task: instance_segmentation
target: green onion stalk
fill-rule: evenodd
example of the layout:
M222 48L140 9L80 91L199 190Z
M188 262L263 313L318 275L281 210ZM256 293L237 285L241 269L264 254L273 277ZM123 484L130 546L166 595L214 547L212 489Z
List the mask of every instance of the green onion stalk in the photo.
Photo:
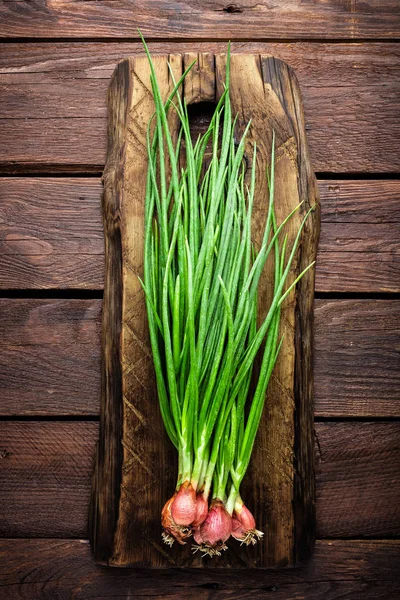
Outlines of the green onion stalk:
M144 288L150 337L160 410L167 433L178 454L178 476L175 492L163 507L161 517L164 541L171 546L174 541L184 545L192 535L195 542L193 548L211 556L221 554L230 535L245 544L255 543L263 534L256 529L254 518L241 498L240 487L249 464L263 410L266 392L282 342L279 332L281 306L287 296L310 266L289 286L285 286L308 213L300 225L296 238L289 253L284 228L298 206L278 226L274 209L274 165L275 141L273 135L270 166L267 172L269 195L262 243L257 253L252 243L252 213L255 195L257 148L254 142L251 155L251 166L247 168L245 160L246 142L251 123L247 124L241 137L236 142L236 118L232 116L229 91L230 75L230 49L228 45L225 86L206 131L192 142L187 105L181 98L181 85L194 63L189 66L177 82L169 65L174 88L167 99L162 99L151 55L142 37L150 68L150 77L155 106L147 131L148 166L145 205ZM259 282L269 256L274 262L274 290L267 314L260 325L256 319ZM173 137L169 124L172 110L179 120L179 134ZM256 356L262 357L257 374L253 369ZM211 145L211 158L205 152Z

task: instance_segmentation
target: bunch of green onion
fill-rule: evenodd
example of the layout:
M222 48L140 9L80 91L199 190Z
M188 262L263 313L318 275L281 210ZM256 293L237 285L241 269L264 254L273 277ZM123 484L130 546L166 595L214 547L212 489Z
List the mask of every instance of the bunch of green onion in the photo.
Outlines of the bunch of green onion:
M175 541L183 545L192 535L195 543L193 548L211 556L220 554L230 536L246 544L255 543L263 534L257 530L254 517L241 499L240 486L248 467L263 410L266 390L282 343L279 334L280 310L283 301L307 269L285 290L285 285L301 235L304 219L290 252L282 230L294 211L278 226L274 211L274 139L272 144L271 163L268 171L269 197L263 238L260 250L256 252L251 240L251 225L256 179L256 143L253 147L251 172L247 174L244 155L249 123L239 141L235 142L236 118L232 118L229 92L230 72L230 54L228 49L225 87L205 133L192 143L187 106L181 99L180 86L194 62L177 82L170 67L174 88L166 102L162 99L150 53L143 39L150 66L155 111L147 130L148 167L145 208L144 289L160 409L167 433L178 454L178 478L175 492L162 509L163 540L170 545ZM269 255L274 259L274 290L268 313L260 325L257 321L257 298L259 282ZM179 135L173 137L169 124L169 112L174 110L180 122ZM258 373L252 373L257 354L261 357ZM205 158L208 145L212 147L211 158Z

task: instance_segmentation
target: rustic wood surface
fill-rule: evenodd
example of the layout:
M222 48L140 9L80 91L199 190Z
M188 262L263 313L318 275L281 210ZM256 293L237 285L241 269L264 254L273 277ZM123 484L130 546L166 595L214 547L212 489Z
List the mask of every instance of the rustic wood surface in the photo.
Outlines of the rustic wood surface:
M0 178L0 197L4 219L0 227L0 286L5 289L32 288L78 288L103 289L104 244L99 203L101 185L99 179L11 178ZM319 181L322 211L322 228L316 272L316 292L360 291L364 292L399 291L400 272L397 243L400 231L400 214L399 203L400 185L398 181L370 181L365 185L357 181ZM341 260L340 253L345 253L346 260Z
M95 116L106 116L105 98L107 87L116 65L122 58L144 52L140 41L120 42L99 42L75 40L71 42L48 41L44 43L32 41L21 44L9 40L2 47L0 59L1 84L21 85L25 82L32 85L58 83L75 90L74 98L87 117L93 116L79 100L78 83L86 91L85 85L102 79L103 94L100 98L88 97ZM396 41L337 42L327 39L322 42L286 41L231 41L232 52L244 52L274 55L289 63L295 70L304 94L309 88L348 87L355 89L372 86L379 87L376 79L379 75L386 88L398 84L400 77L398 70L400 50ZM227 41L191 41L179 42L165 38L160 41L148 41L152 54L186 52L226 52ZM54 116L82 116L76 109L76 103L70 102L65 107L50 101L53 93L59 99L59 88L53 86L41 100ZM24 109L23 98L19 95L18 102L11 106L5 95L5 114L12 110L16 116ZM38 115L43 116L38 102L34 108ZM40 95L40 88L31 87ZM70 77L75 77L75 88Z
M78 172L99 172L104 166L106 151L106 90L115 64L124 57L142 50L138 43L105 44L81 43L71 45L53 43L49 44L28 44L23 52L18 44L6 44L0 59L0 89L3 97L0 112L0 170L4 172L27 171L45 172L60 170ZM399 101L399 47L392 43L342 44L280 43L233 43L233 51L272 54L286 60L297 72L305 103L307 132L314 169L320 172L400 172ZM226 51L226 42L199 43L150 43L151 52Z
M323 3L299 3L294 0L286 0L273 5L264 0L255 4L249 0L205 2L198 0L184 0L177 5L169 2L160 3L155 0L143 0L139 10L132 10L132 5L126 0L105 0L100 3L82 3L77 0L63 0L50 5L42 0L21 9L22 0L9 0L3 3L1 11L2 28L1 35L11 37L70 38L74 37L109 38L128 38L137 37L137 26L149 38L211 39L304 38L312 39L333 38L363 39L400 37L400 27L397 3L393 0L367 0L361 4L345 4L337 0L329 0Z
M0 505L7 508L0 524L0 536L5 537L17 537L70 538L87 536L87 512L90 489L90 478L99 426L98 422L56 421L46 422L7 421L0 423L1 444L0 449L1 466ZM381 538L400 536L400 506L397 501L400 491L400 484L398 476L400 423L382 420L381 422L319 422L315 423L317 468L317 538Z
M271 4L182 2L70 1L56 2L3 1L0 7L3 43L0 54L0 296L0 419L0 472L4 481L0 520L14 539L1 539L0 598L8 599L169 598L229 599L256 598L284 600L397 599L400 593L400 541L343 538L399 536L398 493L399 353L399 184L399 13L397 0L354 2L296 2L292 0ZM106 90L116 62L141 50L135 30L140 25L154 52L224 52L229 38L234 51L277 55L296 69L304 99L307 130L313 162L320 174L322 229L317 272L315 390L316 394L317 512L318 535L343 539L318 539L313 559L301 569L260 572L223 572L167 570L154 572L98 568L93 562L86 537L89 480L98 425L100 377L100 315L104 268L99 176L106 156Z
M216 598L223 600L248 600L273 598L277 600L335 600L341 598L350 600L386 598L395 598L398 591L398 576L400 545L399 540L319 540L316 544L313 561L296 569L273 571L260 571L254 578L254 571L229 572L229 580L225 571L194 570L144 571L100 568L93 563L87 540L46 540L6 539L0 541L0 575L2 582L0 589L0 600L36 598L47 600L70 600L71 595L78 600L116 598L120 600L133 597L140 600L151 597L179 600L186 598L196 600L208 600Z
M87 536L87 511L90 489L90 474L92 470L95 442L98 436L98 423L58 421L44 422L7 421L0 423L1 444L0 455L2 466L0 492L1 506L8 507L0 523L0 536L8 537L74 538ZM400 491L398 475L400 424L387 421L360 423L316 423L317 489L317 534L319 538L381 538L400 536L400 507L397 501Z
M100 357L101 299L50 300L0 299L0 415L5 416L98 416L100 391ZM315 306L315 416L320 417L400 417L400 359L397 349L400 343L399 300L317 300Z
M307 126L311 155L316 172L337 173L400 173L398 118L398 89L391 91L380 87L375 90L358 88L356 94L350 90L334 88L323 90L316 89L309 92ZM30 172L44 173L58 171L74 173L100 172L104 166L106 155L106 117L56 117L30 118L28 109L24 118L1 118L0 172L9 173ZM385 119L385 127L376 129L376 121ZM350 128L354 132L352 144L346 134Z
M147 59L134 57L120 63L113 76L109 91L109 146L104 178L103 205L106 241L106 278L103 317L103 377L99 449L95 466L89 531L95 557L99 562L115 566L137 565L154 567L174 565L204 567L206 562L186 548L167 549L160 546L160 510L175 488L176 472L171 444L167 442L160 414L154 412L155 382L146 322L144 295L137 275L143 276L144 204L147 157L144 151L146 125L154 110L149 81L150 73ZM285 566L310 555L314 541L315 519L312 351L314 274L310 271L288 298L282 311L282 332L284 340L269 389L269 399L248 474L243 486L243 497L259 496L253 508L258 526L266 534L255 550L237 547L211 563L216 567ZM257 140L257 178L253 215L254 244L261 244L263 232L259 225L265 220L267 182L263 174L269 161L272 131L276 133L275 201L278 223L304 198L305 203L287 226L289 247L293 243L302 218L311 205L316 207L305 227L300 250L289 276L290 282L315 258L319 233L319 196L308 154L301 97L295 76L281 60L249 54L234 54L231 59L231 93L232 113L238 115L237 128L239 134L251 118L252 126L248 137L247 159L250 163L253 140ZM185 67L197 59L197 64L184 82L183 94L188 104L216 100L222 94L227 56L189 53L185 55L156 56L155 66L163 97L167 97L174 85L167 68L170 61L177 80ZM259 317L264 318L268 307L266 300L271 294L271 280L266 276L261 282ZM171 125L177 136L176 115Z
M0 289L43 288L103 289L104 240L99 199L102 187L99 178L28 178L0 177L0 194L1 210L4 217L0 225ZM316 270L316 292L400 292L400 267L398 242L400 235L400 182L396 180L371 180L367 182L339 180L320 180L318 184L321 198L321 216L322 228Z

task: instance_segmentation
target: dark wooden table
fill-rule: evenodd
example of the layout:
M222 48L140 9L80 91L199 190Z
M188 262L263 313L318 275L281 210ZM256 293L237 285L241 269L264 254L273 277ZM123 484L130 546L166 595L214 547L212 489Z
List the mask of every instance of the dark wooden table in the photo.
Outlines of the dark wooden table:
M95 2L74 0L3 0L1 4L0 102L0 296L0 469L1 599L177 598L214 599L392 599L400 597L400 387L399 364L400 328L400 181L399 70L400 8L397 0L349 0L261 2L192 0L100 0ZM304 97L309 142L321 192L322 230L317 269L315 357L318 540L312 561L298 568L284 571L215 573L157 572L104 569L94 565L86 538L90 476L98 427L99 395L99 335L103 277L103 236L100 211L101 176L106 145L106 89L116 61L140 49L136 27L140 26L153 51L224 50L229 38L235 51L259 51L280 56L296 69Z

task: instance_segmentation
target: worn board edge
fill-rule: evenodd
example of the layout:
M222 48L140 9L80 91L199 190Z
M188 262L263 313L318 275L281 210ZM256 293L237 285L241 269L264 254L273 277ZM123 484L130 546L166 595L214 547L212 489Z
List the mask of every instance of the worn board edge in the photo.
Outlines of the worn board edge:
M96 449L91 492L89 518L89 537L95 560L106 565L110 557L119 509L122 459L122 446L117 440L123 424L122 405L121 337L122 303L122 258L120 201L122 190L118 187L121 182L120 171L124 167L125 140L117 134L123 131L127 120L130 93L129 86L130 75L129 60L119 62L112 78L108 93L108 136L107 161L103 177L104 187L102 201L105 241L105 272L102 319L101 397L99 439ZM121 79L125 85L116 85ZM110 101L116 99L115 105Z
M314 438L314 394L313 361L314 300L315 270L311 270L297 285L295 352L295 437L294 456L295 472L294 481L295 543L293 560L294 564L310 557L315 542L316 522L315 499L315 459L313 442ZM289 119L292 123L299 153L303 154L299 167L300 198L309 206L312 197L317 207L313 217L307 221L302 238L308 237L309 242L307 246L301 245L299 264L300 272L316 259L320 230L320 196L316 178L311 168L311 160L305 130L305 122L299 83L292 68L282 61L271 57L262 64L269 67L267 78L280 99ZM288 80L291 84L290 89L284 90L280 87L279 78L275 76L275 65L279 65L280 70L288 70ZM311 249L311 254L307 253L307 249Z
M130 74L130 59L124 59L116 68L109 90L109 116L107 161L103 179L104 185L103 203L106 244L106 274L103 313L102 360L102 394L100 432L93 477L89 528L91 545L97 562L108 564L112 554L112 541L110 532L114 530L118 518L120 470L122 463L122 448L111 439L122 423L122 406L120 348L122 302L122 254L120 226L120 205L121 191L118 187L118 176L124 168L125 139L114 134L117 130L121 131L126 123L132 90L129 82ZM310 557L315 540L315 507L313 401L312 348L314 273L309 272L298 287L296 297L296 357L295 422L296 426L295 447L294 507L295 515L295 542L291 565ZM264 83L269 84L281 102L294 130L299 151L299 192L307 201L302 209L304 214L311 197L316 208L302 235L310 235L312 249L310 254L303 251L304 245L300 246L299 267L303 267L316 258L320 221L319 198L316 180L311 168L305 168L309 156L304 126L304 117L299 87L292 69L281 60L269 56L259 57ZM104 495L105 510L99 511L99 491L106 486L104 477L109 471L113 474L110 493ZM286 72L290 86L283 89L279 71ZM114 86L119 90L117 109L111 101ZM113 333L111 339L103 333L111 325ZM99 535L99 529L108 531L108 535ZM115 85L120 77L124 85ZM107 450L108 438L113 442Z

